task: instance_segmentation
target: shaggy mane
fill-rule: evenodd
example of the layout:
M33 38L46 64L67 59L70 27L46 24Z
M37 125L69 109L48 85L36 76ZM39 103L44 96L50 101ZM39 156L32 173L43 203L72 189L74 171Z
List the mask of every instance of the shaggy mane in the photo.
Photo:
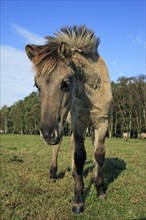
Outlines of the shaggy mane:
M99 38L96 38L93 31L88 29L86 26L76 26L76 25L72 27L67 26L62 28L53 35L55 36L46 36L47 42L45 45L39 46L37 47L39 48L37 56L34 59L35 68L37 72L37 73L44 74L45 74L47 70L49 73L53 71L56 67L59 60L58 50L60 46L61 42L63 42L67 44L73 49L77 49L82 52L81 53L83 56L90 57L90 55L94 54L97 52L97 48L99 44L100 40Z

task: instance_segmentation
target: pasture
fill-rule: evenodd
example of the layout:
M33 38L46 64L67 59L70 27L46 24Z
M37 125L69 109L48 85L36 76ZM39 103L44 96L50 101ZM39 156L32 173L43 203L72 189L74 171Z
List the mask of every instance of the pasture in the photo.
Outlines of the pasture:
M146 154L145 148L146 144L145 140L131 139L126 142L122 139L106 139L106 158L103 170L105 178L107 190L107 198L103 200L98 200L96 197L96 191L94 185L94 174L95 172L93 160L93 147L89 138L86 139L86 143L87 159L84 168L84 177L85 189L84 193L85 211L78 215L72 213L73 194L74 182L71 173L70 139L69 137L64 137L61 148L60 147L59 158L58 177L56 182L51 182L49 179L49 169L52 156L52 147L48 147L46 144L42 143L39 136L15 135L1 135L1 193L1 208L0 219L3 220L61 220L87 219L94 220L139 220L146 219L146 210L145 206L146 198L146 191L145 152Z

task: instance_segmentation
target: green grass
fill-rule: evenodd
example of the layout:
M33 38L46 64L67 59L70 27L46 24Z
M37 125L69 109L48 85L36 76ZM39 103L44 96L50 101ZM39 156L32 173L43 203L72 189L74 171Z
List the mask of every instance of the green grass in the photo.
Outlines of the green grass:
M70 220L79 219L84 220L88 219L93 220L139 220L146 219L146 209L145 205L146 199L146 194L145 151L146 142L141 140L132 139L126 142L121 139L106 139L106 158L104 166L104 173L107 189L107 198L104 200L98 200L96 197L96 192L93 179L94 178L95 168L93 162L93 148L90 139L86 140L87 159L84 169L84 174L85 190L84 194L85 206L85 210L83 214L76 215L71 212L73 201L73 192L74 184L71 172L70 141L70 137L65 137L61 146L59 155L58 180L54 183L49 180L49 169L52 156L52 148L42 143L39 136L7 135L1 135L1 193L1 207L0 220Z

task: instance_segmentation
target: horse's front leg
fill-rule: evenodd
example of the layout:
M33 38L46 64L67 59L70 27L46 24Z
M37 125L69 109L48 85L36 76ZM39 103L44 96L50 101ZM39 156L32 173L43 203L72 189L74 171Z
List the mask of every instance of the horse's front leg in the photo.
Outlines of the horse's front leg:
M60 142L58 145L54 145L53 148L53 152L52 161L50 169L50 180L51 178L54 182L56 180L57 174L57 167L58 169L57 163L58 155L60 144Z
M83 176L83 168L86 158L86 152L84 146L84 135L78 135L77 133L73 133L73 137L71 137L75 140L72 140L72 145L74 142L74 152L73 150L74 156L74 165L73 169L74 185L74 202L72 211L75 213L79 213L84 211L83 194L84 187Z
M104 162L105 156L105 148L104 143L107 130L108 126L108 123L106 122L99 124L99 128L94 130L93 138L95 149L94 154L96 166L96 170L95 185L97 190L97 194L98 198L104 198L106 194L105 191L105 186L104 179L102 171L102 167Z

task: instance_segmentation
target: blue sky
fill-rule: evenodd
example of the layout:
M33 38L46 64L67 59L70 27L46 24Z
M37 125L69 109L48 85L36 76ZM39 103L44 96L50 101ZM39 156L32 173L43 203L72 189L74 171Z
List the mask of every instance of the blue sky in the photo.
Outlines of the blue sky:
M101 38L101 42L99 48L99 53L106 61L112 81L116 81L120 76L136 76L140 74L145 74L145 51L146 47L145 30L145 1L140 0L134 1L85 1L27 1L1 1L1 106L6 105L10 106L15 102L25 97L30 94L30 92L35 91L33 78L34 76L32 65L25 54L24 49L25 45L29 43L36 44L41 44L45 43L44 36L51 35L62 26L75 24L80 25L84 24L95 31L96 36Z

